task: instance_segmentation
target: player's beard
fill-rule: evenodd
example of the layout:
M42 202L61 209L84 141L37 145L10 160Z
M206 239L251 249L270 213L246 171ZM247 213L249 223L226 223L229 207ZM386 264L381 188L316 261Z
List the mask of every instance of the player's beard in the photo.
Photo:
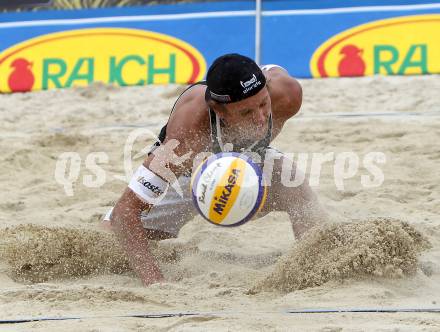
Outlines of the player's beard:
M224 128L224 133L227 138L225 143L231 143L235 146L237 146L245 148L253 145L257 141L263 139L266 135L268 128L268 121L264 126L260 126L250 125L249 124L237 127L231 128Z

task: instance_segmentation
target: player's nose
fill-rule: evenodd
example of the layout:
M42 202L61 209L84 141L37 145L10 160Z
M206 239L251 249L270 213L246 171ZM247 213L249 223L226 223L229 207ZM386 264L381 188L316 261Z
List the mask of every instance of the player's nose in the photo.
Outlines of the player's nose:
M260 108L257 113L255 121L258 126L263 126L266 124L268 117L268 115L265 109L264 108Z

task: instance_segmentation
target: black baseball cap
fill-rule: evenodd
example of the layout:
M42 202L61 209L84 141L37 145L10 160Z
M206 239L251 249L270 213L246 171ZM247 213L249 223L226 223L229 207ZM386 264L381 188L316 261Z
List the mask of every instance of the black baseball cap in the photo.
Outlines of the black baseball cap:
M206 79L207 83L207 87L205 95L206 100L213 100L222 103L230 103L239 101L252 96L256 94L264 88L266 81L264 74L258 65L250 58L238 54L234 53L221 56L213 62L208 71Z

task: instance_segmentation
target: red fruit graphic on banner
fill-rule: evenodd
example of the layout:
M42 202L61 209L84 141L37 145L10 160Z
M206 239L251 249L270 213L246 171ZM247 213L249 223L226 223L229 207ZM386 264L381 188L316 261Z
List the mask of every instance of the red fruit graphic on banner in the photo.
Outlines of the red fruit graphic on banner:
M34 75L31 69L32 63L24 58L18 58L13 61L10 66L13 70L10 75L8 81L8 85L12 92L26 92L31 90L34 84L35 80Z
M345 46L340 50L340 54L343 54L343 58L339 61L338 70L339 76L345 76L349 77L358 76L364 76L366 67L364 60L362 58L362 54L363 50L354 45L350 44Z
M318 78L348 76L394 75L409 75L432 74L440 73L440 45L439 41L440 29L440 13L393 17L365 23L340 32L323 42L314 52L310 60L310 71L313 77Z

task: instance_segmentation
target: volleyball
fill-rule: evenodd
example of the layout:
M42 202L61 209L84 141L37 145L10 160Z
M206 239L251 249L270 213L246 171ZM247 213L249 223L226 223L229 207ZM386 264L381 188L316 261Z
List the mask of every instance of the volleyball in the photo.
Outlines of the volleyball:
M192 198L196 208L203 217L210 222L216 225L223 226L238 226L243 224L250 220L263 206L266 198L266 189L261 168L249 158L247 156L232 152L223 153L223 152L214 155L205 160L196 170L192 176L191 185Z

